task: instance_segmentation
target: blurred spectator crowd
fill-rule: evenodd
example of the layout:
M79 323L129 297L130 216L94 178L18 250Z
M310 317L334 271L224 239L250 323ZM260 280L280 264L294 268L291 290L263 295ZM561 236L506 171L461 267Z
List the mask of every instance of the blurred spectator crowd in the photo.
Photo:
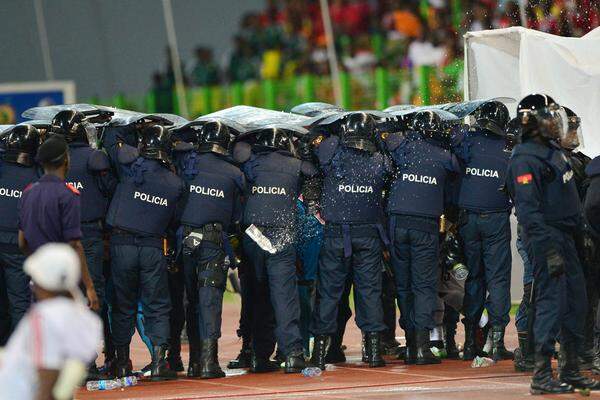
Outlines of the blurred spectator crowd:
M513 0L329 0L329 10L335 35L335 43L342 68L352 74L370 72L378 66L394 69L410 69L415 66L430 65L437 67L442 74L443 86L450 87L462 86L463 57L462 52L462 36L465 32L522 25L519 4ZM263 11L244 15L234 39L234 48L227 61L221 63L214 59L212 49L205 47L196 48L195 60L186 63L185 74L186 84L190 86L207 86L230 82L242 82L265 79L279 79L309 73L322 76L329 73L326 45L319 0L267 0ZM600 25L600 0L523 0L527 27L562 36L581 36ZM155 74L154 86L173 87L172 67L168 66L166 72Z

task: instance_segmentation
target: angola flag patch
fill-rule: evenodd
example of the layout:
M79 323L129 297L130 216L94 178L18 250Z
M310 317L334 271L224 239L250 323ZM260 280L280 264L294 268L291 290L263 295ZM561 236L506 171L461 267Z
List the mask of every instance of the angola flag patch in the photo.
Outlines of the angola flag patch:
M525 174L517 176L517 183L524 185L529 184L530 184L533 179L533 177L531 173L526 173L528 174Z

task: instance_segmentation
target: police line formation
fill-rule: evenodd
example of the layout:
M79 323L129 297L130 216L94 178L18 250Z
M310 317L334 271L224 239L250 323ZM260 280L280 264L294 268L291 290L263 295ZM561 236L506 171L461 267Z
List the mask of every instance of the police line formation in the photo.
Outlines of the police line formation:
M148 346L152 361L145 369L153 380L174 379L184 368L180 355L182 330L185 323L190 347L188 377L217 378L226 376L217 362L223 297L229 269L238 268L243 302L239 332L243 349L228 368L248 368L253 374L278 370L296 374L309 364L324 369L326 363L345 362L343 335L350 316L349 297L353 288L357 324L363 334L362 361L370 367L385 366L384 355L395 355L407 364L438 364L443 357L471 360L484 353L496 360L513 359L517 371L533 371L531 393L568 393L577 388L599 389L600 383L579 373L584 367L600 374L600 357L594 347L594 326L598 299L596 233L600 230L598 189L600 162L576 151L581 142L579 117L544 94L523 97L512 120L503 98L424 107L397 106L381 111L347 111L326 103L305 103L287 113L237 106L190 121L171 114L146 114L86 104L37 107L23 113L32 120L4 129L0 169L1 259L9 305L3 328L9 334L30 305L31 296L16 233L25 234L29 247L35 247L37 232L28 232L16 215L28 214L18 204L36 184L56 183L45 190L64 190L65 181L41 173L40 164L66 163L69 195L80 199L82 237L91 282L86 283L88 297L97 298L105 320L105 367L90 366L90 379L101 373L119 377L131 375L130 342L136 326ZM511 231L509 217L514 207L518 221L517 242L525 266L524 295L516 319L520 347L513 354L504 345L505 328L510 322ZM465 341L461 353L454 338L461 313L464 317ZM399 322L406 338L406 347L395 341L396 300L400 310ZM558 377L554 377L551 365L556 341L560 342ZM55 229L54 210L45 210L47 229ZM69 156L51 152L66 140Z

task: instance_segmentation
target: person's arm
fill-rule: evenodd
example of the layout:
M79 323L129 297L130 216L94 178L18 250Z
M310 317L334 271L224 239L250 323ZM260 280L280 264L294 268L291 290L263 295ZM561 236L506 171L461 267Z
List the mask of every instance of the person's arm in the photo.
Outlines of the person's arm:
M37 369L38 378L38 382L37 391L35 399L38 400L53 400L54 396L52 395L53 389L55 385L59 375L60 371L51 369Z
M520 225L524 228L531 248L540 258L546 260L550 275L557 276L564 273L564 258L552 238L551 231L545 220L542 209L543 197L543 184L545 167L542 163L529 160L521 160L510 166L508 179L515 205L516 214Z
M93 283L90 277L83 246L80 240L82 236L80 219L81 217L79 194L69 194L62 199L61 210L62 232L64 240L76 251L79 257L81 266L81 275L82 281L86 289L86 295L90 304L90 308L95 311L99 310L100 306Z
M92 152L88 160L88 169L94 174L99 190L106 198L110 199L116 188L118 181L111 167L110 161L107 155L103 151L97 150Z
M596 235L600 235L600 175L591 178L589 186L587 192L584 205L584 214L592 229Z
M99 301L95 290L93 282L90 276L83 246L80 240L70 240L69 244L76 252L80 260L81 268L81 275L82 281L86 289L86 296L90 304L90 308L95 311L99 311L100 307Z
M177 201L176 206L171 218L168 228L169 234L174 234L180 226L180 222L186 207L189 196L189 187L187 183L183 179L179 178L180 190L180 194Z
M19 229L18 236L18 245L20 250L25 256L29 256L31 253L26 239L23 231Z
M246 190L246 180L244 175L241 171L236 180L236 184L237 190L235 194L234 203L233 213L232 218L232 223L236 224L240 222L243 214L243 196Z

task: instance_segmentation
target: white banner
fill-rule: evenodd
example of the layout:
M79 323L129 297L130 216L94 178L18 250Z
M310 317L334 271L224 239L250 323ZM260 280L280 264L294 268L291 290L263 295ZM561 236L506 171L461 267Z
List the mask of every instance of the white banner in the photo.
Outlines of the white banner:
M583 152L592 158L600 154L600 27L581 38L565 38L519 27L503 29L468 33L465 37L465 72L466 78L465 97L470 100L506 96L519 99L530 93L544 93L553 97L559 104L569 107L582 118L582 127L584 138Z

